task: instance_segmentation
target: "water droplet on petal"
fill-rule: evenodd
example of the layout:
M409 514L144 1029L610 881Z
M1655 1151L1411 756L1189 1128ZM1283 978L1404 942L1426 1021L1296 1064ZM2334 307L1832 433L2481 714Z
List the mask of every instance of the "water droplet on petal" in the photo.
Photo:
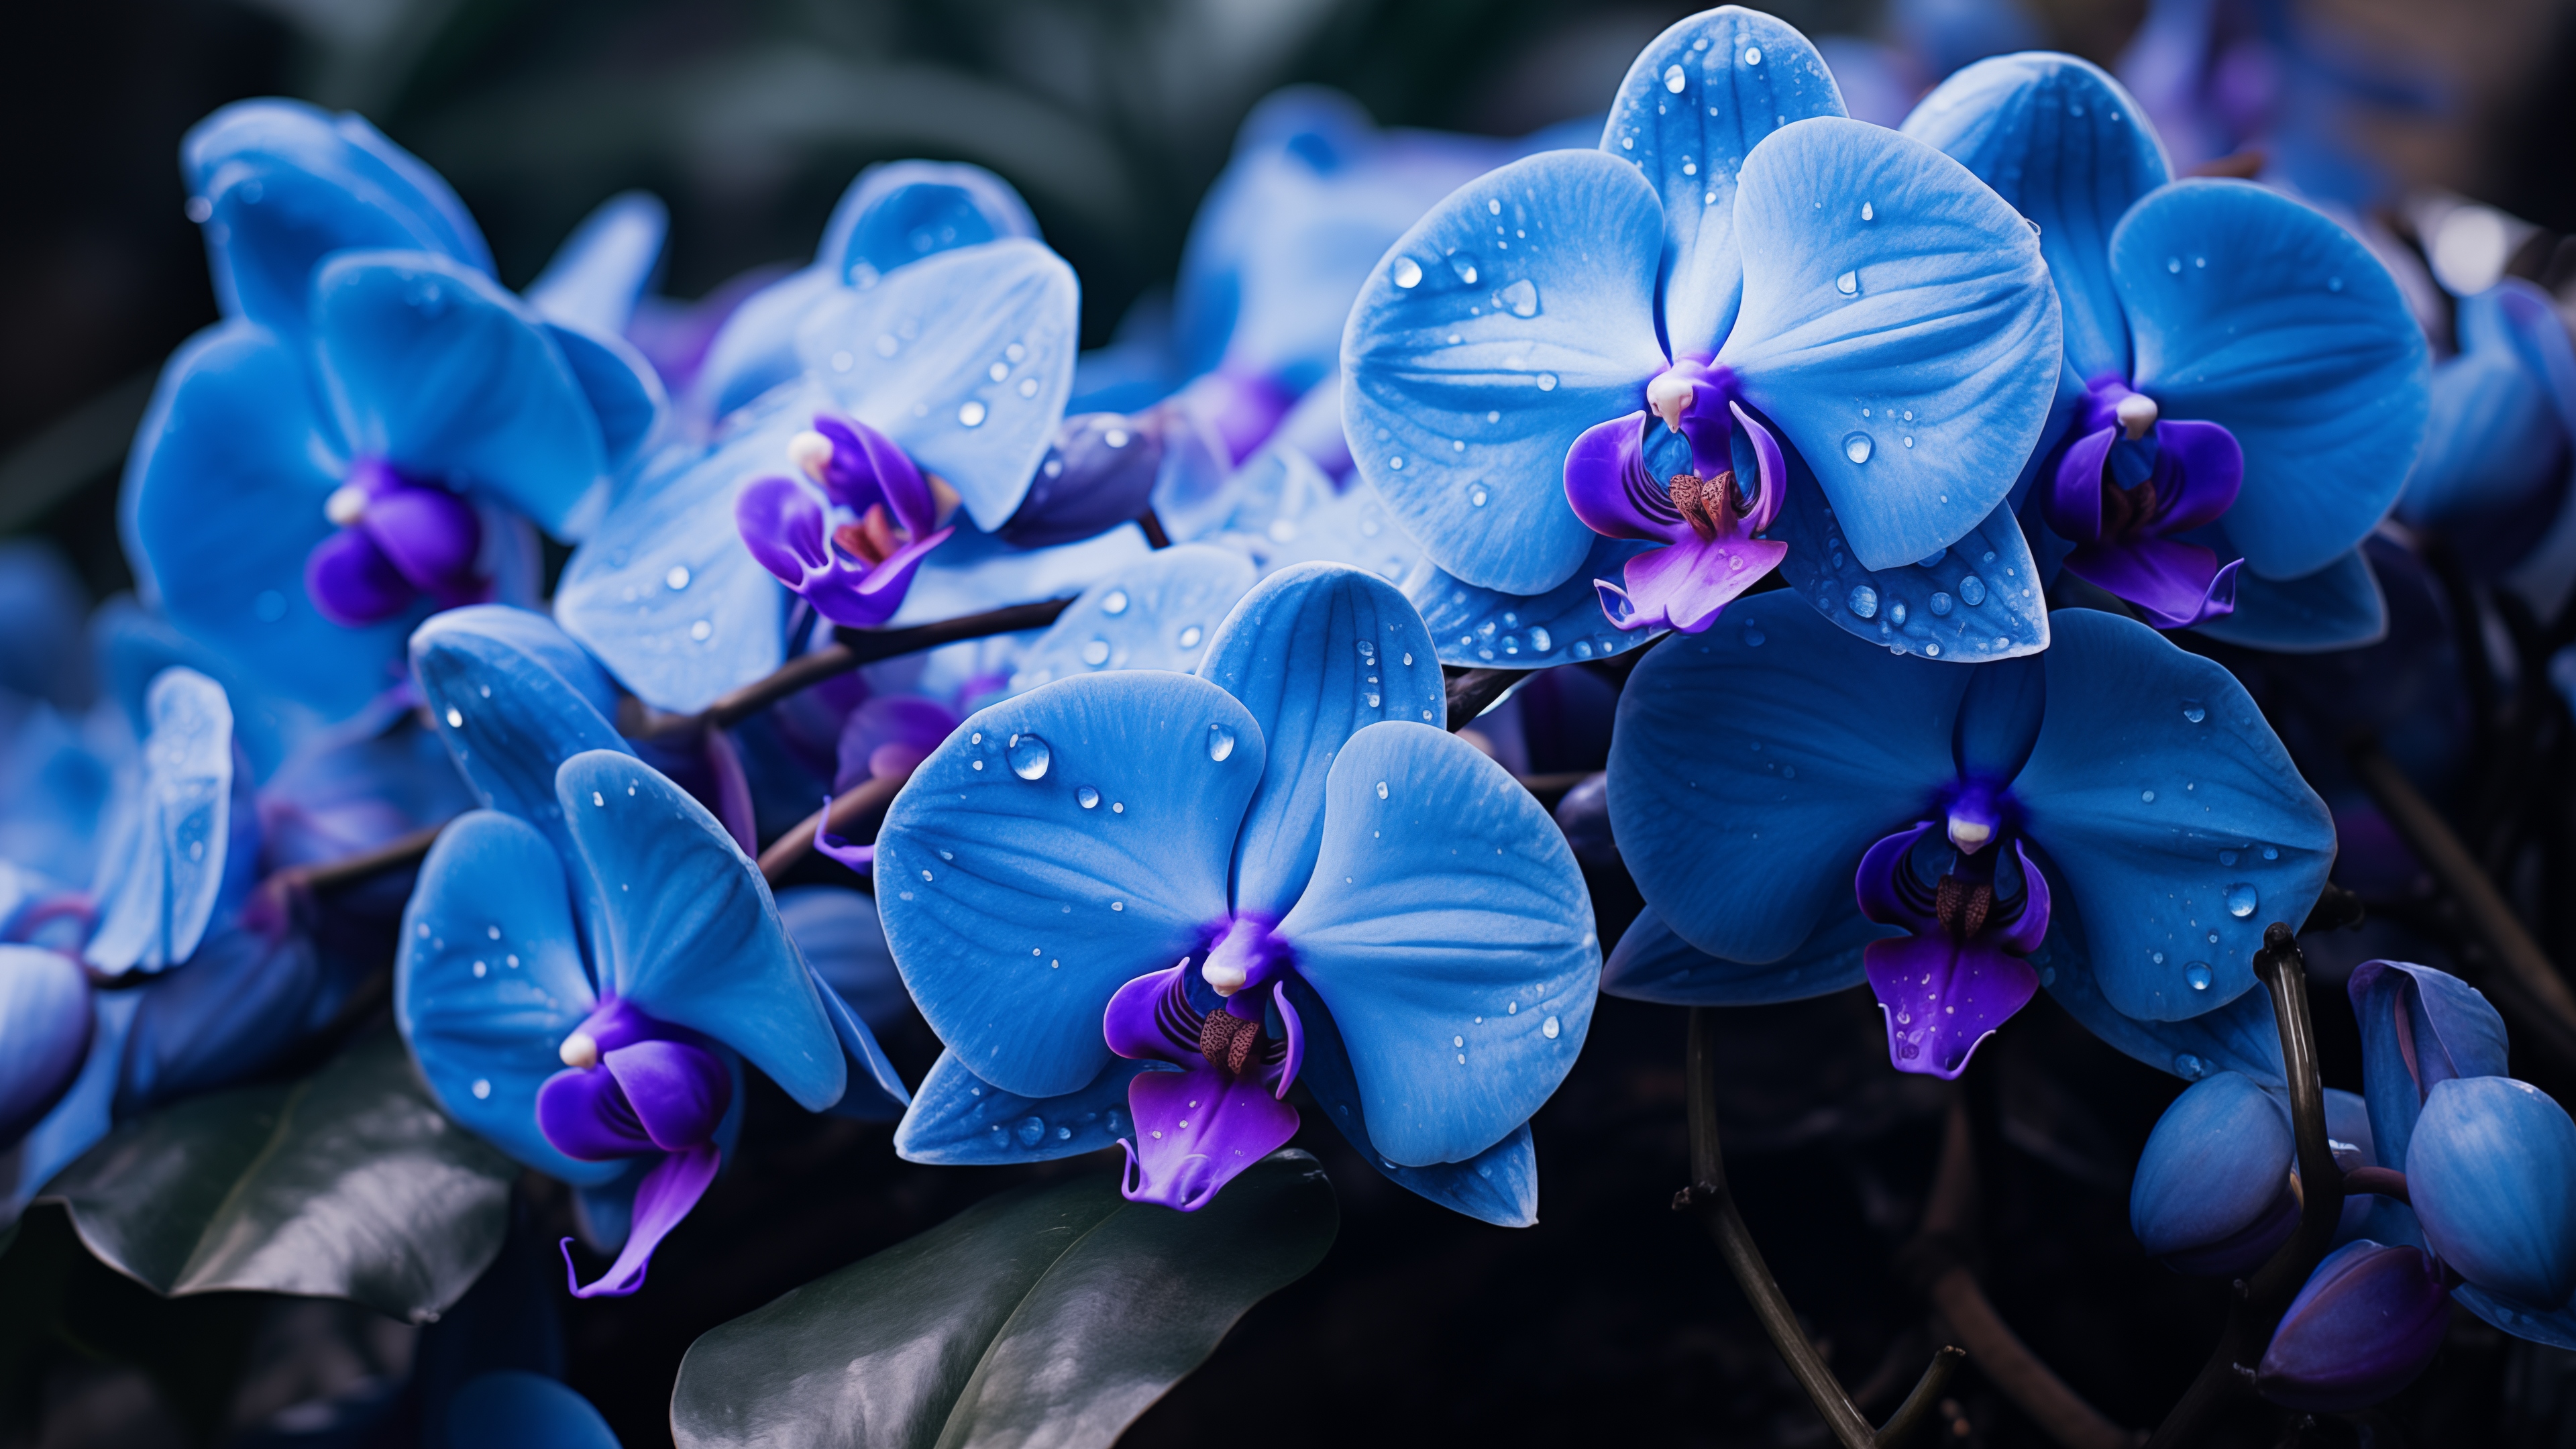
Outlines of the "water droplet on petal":
M2185 700L2182 712L2187 721L2196 724L2205 721L2207 714L2206 708L2197 700Z
M1970 607L1981 606L1987 595L1987 589L1982 580L1974 575L1967 575L1961 579L1958 589L1959 598Z
M2155 801L2156 797L2156 792L2151 789L2142 790L2140 798L2143 803L2151 803Z
M1837 292L1845 296L1856 295L1858 288L1857 271L1847 271L1834 278L1834 284Z
M1849 461L1855 464L1866 464L1874 453L1874 440L1865 432L1856 431L1846 435L1842 443L1843 453Z
M1389 787L1386 781L1378 781L1375 787L1377 797L1383 800L1389 798Z
M686 589L692 580L690 570L684 565L675 564L665 574L665 583L670 590L677 591Z
M1013 773L1024 780L1035 781L1045 777L1051 762L1051 749L1042 738L1034 734L1014 735L1006 748L1005 754Z
M1539 312L1539 300L1537 290L1533 282L1525 278L1515 282L1501 290L1497 295L1499 302L1517 317L1526 318L1534 317Z
M1874 206L1868 202L1864 202L1861 212L1861 218L1865 221L1874 221Z
M2200 1057L2187 1053L2177 1055L2174 1061L2174 1071L2188 1081L2198 1081L2207 1074L2208 1066Z
M1207 752L1210 761L1222 762L1228 759L1236 746L1236 735L1222 724L1212 724L1208 727Z
M1111 647L1106 639L1094 638L1083 645L1080 651L1080 658L1084 664L1094 667L1099 667L1106 664L1111 652Z
M1553 373L1540 373L1537 379L1537 385L1540 391L1546 392L1555 390L1559 384L1559 377Z
M1464 256L1452 256L1451 261L1452 269L1462 283L1473 285L1477 281L1479 273L1472 260Z
M1409 289L1418 285L1423 275L1421 267L1412 258L1399 256L1390 268L1391 278L1399 288Z
M1947 617L1953 610L1956 602L1948 592L1936 591L1928 599L1927 606L1936 617Z
M2251 883L2237 883L2228 887L2225 897L2225 902L2230 915L2240 920L2250 918L2260 904L2257 889Z
M1857 616L1865 619L1874 617L1878 611L1879 601L1877 591L1870 585L1862 584L1853 586L1848 596L1847 603L1850 610Z
M1679 94L1686 88L1687 80L1686 74L1682 66L1675 64L1667 67L1662 78L1668 92Z
M451 706L446 712L446 721L451 728L462 728L465 719L460 709Z
M1744 53L1744 62L1748 65L1760 65L1762 58L1762 53L1758 47L1748 47Z
M1087 785L1077 788L1076 797L1080 807L1087 810L1096 808L1101 798L1100 793L1093 787Z
M1122 590L1114 590L1101 600L1101 611L1105 614L1113 616L1121 614L1129 607L1129 596Z
M965 427L972 428L980 426L986 419L988 411L985 404L980 401L971 399L960 406L957 414L959 423Z
M2187 964L2185 970L2185 979L2193 991L2206 991L2214 980L2212 969L2207 963L2195 961Z

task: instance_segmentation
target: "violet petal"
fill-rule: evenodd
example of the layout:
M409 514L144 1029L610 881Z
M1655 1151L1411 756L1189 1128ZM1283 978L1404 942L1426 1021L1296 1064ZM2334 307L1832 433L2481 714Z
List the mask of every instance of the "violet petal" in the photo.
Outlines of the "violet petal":
M2100 541L2103 471L2112 443L2121 435L2117 427L2108 427L2080 436L2071 442L2051 473L2049 490L2042 499L2044 517L2051 529L2078 545Z
M2121 540L2077 545L2064 559L2065 570L2139 607L2157 628L2176 629L2233 613L2239 559L2221 566L2214 551L2196 544L2150 535L2133 535Z
M825 538L827 515L823 504L807 488L786 477L760 478L744 486L735 503L735 522L746 548L764 568L792 588L800 587L809 572L826 566L830 562Z
M2366 1408L2399 1392L2422 1372L2441 1345L2449 1324L2449 1297L2433 1259L2415 1247L2384 1245L2364 1239L2343 1246L2322 1261L2290 1306L2259 1363L2256 1390L2277 1405L2310 1412L2345 1412Z
M1856 874L1855 891L1862 916L1878 924L1895 925L1917 934L1941 930L1929 899L1919 899L1920 888L1905 870L1904 860L1937 822L1926 821L1883 837L1866 851Z
M1688 634L1707 630L1727 604L1773 570L1788 551L1785 542L1737 537L1723 537L1705 542L1692 538L1636 556L1623 567L1624 595L1633 611L1618 626L1625 629L1669 627Z
M875 844L852 845L828 833L831 799L826 797L824 810L817 816L813 846L821 854L863 874L872 872L875 856Z
M1274 1097L1252 1073L1238 1079L1202 1058L1198 1066L1180 1073L1146 1072L1130 1080L1128 1101L1135 1124L1134 1141L1120 1140L1128 1158L1121 1193L1130 1201L1153 1203L1186 1212L1205 1206L1225 1183L1292 1139L1299 1127L1297 1110Z
M2023 842L2017 839L2013 845L2025 881L2025 895L2020 914L2009 927L1997 933L1998 944L2010 952L2025 955L2037 949L2046 937L2051 913L2051 895L2045 876L2030 856Z
M1645 430L1654 424L1651 415L1641 412L1587 428L1567 450L1563 474L1569 503L1579 519L1594 532L1608 537L1643 539L1674 543L1696 540L1696 534L1671 501L1667 488L1646 470L1643 441Z
M2179 534L2217 520L2237 500L2244 472L2242 449L2227 428L2211 422L2177 420L2160 423L2156 429L2159 451L2153 475L2161 505L2153 527L2158 534Z
M1870 942L1863 950L1868 978L1885 1014L1891 1062L1898 1070L1956 1079L1981 1041L2030 1000L2039 985L2036 973L2022 960L2005 953L1983 935L1961 944L1938 932Z
M1784 454L1771 430L1744 411L1740 404L1729 403L1735 419L1744 426L1757 458L1758 482L1742 525L1744 533L1758 534L1769 527L1777 515L1785 495L1787 473Z
M1109 1048L1123 1058L1160 1060L1185 1065L1206 1064L1198 1046L1201 1014L1188 1003L1186 992L1186 963L1133 979L1117 990L1105 1011L1103 1030Z
M645 1175L637 1190L630 1233L616 1260L602 1277L586 1287L580 1284L570 1253L571 1237L562 1240L570 1292L577 1298L630 1295L642 1287L651 1257L661 1241L687 1216L711 1184L719 1167L719 1151L711 1144L668 1155Z
M608 1161L658 1151L613 1073L594 1069L566 1068L550 1077L540 1086L536 1106L537 1123L547 1140L566 1155L580 1161Z
M364 530L344 527L318 543L308 555L305 568L306 589L318 611L335 624L355 628L392 618L409 608L419 593Z
M451 606L477 601L473 567L481 542L481 524L472 506L457 495L435 487L402 487L373 498L359 524L392 564L415 587Z
M604 1053L602 1064L623 1092L632 1114L655 1146L670 1153L708 1143L732 1099L731 1079L722 1060L707 1050L678 1041L648 1040Z

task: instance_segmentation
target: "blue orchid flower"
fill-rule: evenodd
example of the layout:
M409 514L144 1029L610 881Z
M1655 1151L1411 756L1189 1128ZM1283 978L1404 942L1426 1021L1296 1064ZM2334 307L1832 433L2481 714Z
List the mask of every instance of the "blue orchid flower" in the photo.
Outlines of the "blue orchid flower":
M1907 119L1904 131L1956 157L2033 220L2064 310L2064 381L2050 446L2031 483L2025 522L2044 521L2063 570L2135 607L2158 628L2192 627L2251 647L2317 649L2369 643L2386 625L2356 547L2387 511L2414 465L2426 418L2427 347L2389 273L2354 236L2313 208L2240 180L2176 180L2147 116L2109 76L2075 57L2036 52L1981 61L1947 80ZM2300 617L2301 596L2357 594L2350 607Z
M2576 512L2565 503L2576 484L2576 352L2548 294L2520 279L2509 278L2486 291L2460 300L2454 317L2459 354L2434 366L2430 384L2430 415L2423 452L2395 510L2412 527L2439 532L2459 547L2472 565L2520 591L2543 617L2555 617L2576 578Z
M1392 586L1347 568L1306 564L1265 579L1219 627L1195 676L1136 669L1056 681L977 713L914 773L879 835L875 878L889 946L920 1009L948 1048L897 1136L899 1151L932 1161L1025 1160L1125 1143L1127 1197L1191 1211L1298 1129L1286 1090L1303 1080L1335 1125L1408 1188L1493 1222L1532 1221L1535 1180L1526 1122L1569 1069L1589 1022L1599 952L1579 871L1542 810L1497 766L1443 730L1445 690L1427 632Z
M580 534L610 474L648 439L661 409L658 383L623 342L544 319L495 283L481 238L443 181L361 122L285 101L228 106L190 133L182 153L195 215L205 224L226 319L182 347L165 370L128 462L122 503L126 548L147 602L269 689L345 717L399 681L402 638L429 609L486 598L534 596L539 557L522 519L564 539Z
M618 750L574 753L553 772L551 821L569 852L522 818L496 810L473 811L447 828L431 851L406 914L396 975L396 1021L431 1087L454 1117L525 1164L588 1189L632 1185L631 1225L614 1265L588 1286L567 1266L575 1296L624 1295L641 1288L652 1252L709 1187L740 1119L739 1063L749 1060L810 1111L834 1107L850 1082L843 1051L873 1039L818 983L786 934L766 883L720 823L664 776ZM596 932L576 928L574 881L599 913ZM902 1098L890 1070L866 1085Z
M1620 88L1597 152L1555 151L1508 165L1453 194L1397 243L1363 291L1344 339L1345 406L1355 462L1440 567L1464 586L1526 597L1597 587L1620 648L1659 628L1697 632L1795 546L1814 556L1789 581L1845 628L1875 638L1882 604L1907 603L1895 642L1963 662L2042 648L2045 622L1994 630L1976 608L1932 610L1929 596L1959 597L1964 573L2027 567L2009 520L1964 561L1953 550L2000 506L2046 422L2060 323L2036 237L1986 185L1929 146L1846 117L1832 79L1805 38L1772 17L1727 6L1677 23L1643 51ZM1497 664L1558 662L1538 649ZM1920 564L1905 580L1867 576Z
M1661 649L1639 665L1623 695L1608 769L1610 817L1623 854L1661 929L1689 947L1615 961L1604 986L1616 994L1716 1004L1817 995L1868 979L1886 1014L1891 1058L1899 1069L1955 1078L1976 1046L2045 983L2083 1019L2170 1024L2214 1013L2248 995L2265 922L2304 919L2325 883L2334 848L2330 819L2235 679L2123 617L2083 610L2058 611L2046 655L1956 670L1859 646L1797 601L1765 594L1736 605L1741 626ZM2261 1059L2233 1018L2194 1047L2117 1035L2114 1044L2170 1070L2186 1050L2200 1071ZM2085 970L2030 964L2044 943Z

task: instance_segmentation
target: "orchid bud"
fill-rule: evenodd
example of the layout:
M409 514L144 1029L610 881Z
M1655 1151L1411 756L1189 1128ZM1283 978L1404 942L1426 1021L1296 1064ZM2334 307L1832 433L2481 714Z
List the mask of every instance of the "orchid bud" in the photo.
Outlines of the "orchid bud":
M2428 1245L2467 1282L2543 1311L2564 1305L2576 1288L2576 1124L2557 1103L2527 1084L2500 1076L2461 1077L2433 1085L2415 1127L2405 1164L2410 1196Z
M2286 1312L2257 1369L2256 1388L2266 1398L2284 1407L2313 1412L2345 1412L2376 1404L2402 1390L2418 1376L2440 1346L2448 1326L2449 1295L2434 1261L2419 1249L2360 1240L2333 1251L2319 1265Z
M1019 510L1000 529L1001 538L1018 548L1037 548L1077 542L1094 536L1142 514L1152 493L1164 454L1164 443L1154 413L1133 418L1121 414L1103 413L1066 418L1044 459Z
M93 1029L93 1008L86 978L74 960L56 951L26 946L0 945L0 1151L5 1151L49 1112L77 1077L85 1060Z
M2288 1184L2296 1149L2283 1107L2253 1079L2236 1072L2218 1072L2191 1086L2170 1106L2151 1133L2131 1190L2131 1226L2148 1253L2181 1272L2222 1276L2238 1275L2263 1261L2296 1225L2299 1205Z

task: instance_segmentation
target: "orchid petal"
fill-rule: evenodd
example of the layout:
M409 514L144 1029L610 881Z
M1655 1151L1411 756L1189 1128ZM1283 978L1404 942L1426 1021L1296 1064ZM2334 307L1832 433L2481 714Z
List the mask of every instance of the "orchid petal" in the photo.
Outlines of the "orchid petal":
M1145 1072L1128 1080L1129 1104L1136 1121L1133 1136L1120 1142L1128 1157L1121 1192L1128 1201L1149 1202L1187 1213L1207 1205L1227 1182L1294 1138L1300 1122L1296 1109L1276 1099L1254 1073L1236 1076L1203 1060L1181 1072Z
M2411 1202L2430 1248L2463 1278L2490 1293L2533 1306L2565 1304L2576 1290L2576 1155L2576 1124L2562 1107L2532 1086L2501 1075L2456 1078L2431 1085L2403 1161Z
M1538 595L1519 595L1472 586L1423 558L1402 584L1434 638L1441 663L1472 668L1543 668L1572 661L1610 658L1648 641L1653 633L1618 629L1604 616L1597 580L1622 578L1626 564L1656 546L1644 541L1596 537L1581 565L1562 583Z
M221 686L193 670L173 667L154 678L147 695L148 733L143 741L141 779L121 828L101 852L96 927L83 954L87 962L107 973L157 972L187 961L197 950L229 885L236 898L256 869L257 835L245 778L237 782L232 709Z
M1455 192L1413 226L1371 275L1350 315L1342 350L1346 425L1356 467L1440 567L1479 587L1521 594L1544 593L1572 577L1595 540L1566 505L1561 473L1567 450L1586 427L1639 409L1645 384L1667 364L1654 330L1651 278L1662 242L1662 209L1635 168L1597 152L1565 151L1515 161Z
M484 1449L620 1449L619 1441L600 1414L581 1394L554 1379L523 1370L500 1370L481 1373L463 1383L446 1406L447 1444L480 1446Z
M2273 580L2245 567L2234 574L2234 610L2202 619L2194 627L2196 632L2225 643L2277 653L2316 653L2357 648L2378 642L2388 634L2388 606L2376 573L2357 547L2332 560L2326 567L2296 580ZM2227 536L2219 529L2203 529L2193 536L2193 542L2220 543Z
M1841 516L1827 500L1802 456L1791 454L1783 508L1768 534L1788 546L1778 571L1783 582L1841 630L1865 641L1944 662L1973 664L2032 655L2049 646L2048 614L2036 562L2007 501L1947 548L1890 569L1866 568L1844 538Z
M2286 1082L2275 1015L2267 991L2249 991L2222 1007L2179 1022L2144 1020L2122 1014L2106 999L2082 944L2085 937L2081 916L2063 892L2053 898L2050 932L2029 958L2053 999L2098 1039L2140 1062L2192 1082L2214 1071L2234 1071L2276 1087Z
M0 944L0 1028L5 1028L10 1050L0 1056L0 1151L7 1151L60 1102L78 1078L92 1038L95 1020L87 979L73 959L58 952L15 944Z
M654 439L668 401L658 374L638 350L621 336L547 322L542 329L557 347L599 426L606 468L622 469ZM576 540L588 532L582 515L594 497L604 503L604 490L596 489L566 513L562 536Z
M580 1285L571 1261L569 1237L563 1243L569 1288L573 1297L626 1296L642 1289L652 1253L691 1211L715 1178L721 1155L714 1145L704 1145L668 1155L648 1171L637 1189L630 1232L612 1267L590 1285Z
M1238 553L1202 544L1183 544L1149 553L1090 584L1023 654L1011 680L1017 690L1101 670L1152 669L1191 673L1199 667L1228 613L1254 584L1257 571Z
M1754 965L1709 955L1677 935L1650 904L1632 921L1605 963L1602 993L1629 999L1690 1006L1748 1006L1807 999L1847 989L1865 980L1864 945L1892 934L1856 913L1830 921L1787 959Z
M1134 1076L1157 1067L1151 1062L1112 1058L1093 1081L1071 1093L1040 1099L1017 1096L972 1075L952 1052L943 1052L921 1084L894 1135L895 1150L907 1161L956 1166L1001 1165L1050 1160L1102 1150L1131 1135L1128 1113L1128 1083Z
M980 166L905 160L869 166L852 184L834 210L815 260L844 285L862 288L874 285L883 275L936 254L1006 238L1039 239L1039 230L1024 201L1008 183Z
M639 299L662 262L669 225L668 206L648 191L627 191L611 197L588 214L556 249L542 273L524 289L527 304L550 323L591 335L621 336L626 329Z
M2364 1092L2374 1139L2385 1165L2404 1165L2425 1092L2440 1081L2458 1077L2507 1075L2508 1045L2503 1020L2484 995L2448 973L2406 962L2373 960L2356 967L2346 984L2363 1045Z

